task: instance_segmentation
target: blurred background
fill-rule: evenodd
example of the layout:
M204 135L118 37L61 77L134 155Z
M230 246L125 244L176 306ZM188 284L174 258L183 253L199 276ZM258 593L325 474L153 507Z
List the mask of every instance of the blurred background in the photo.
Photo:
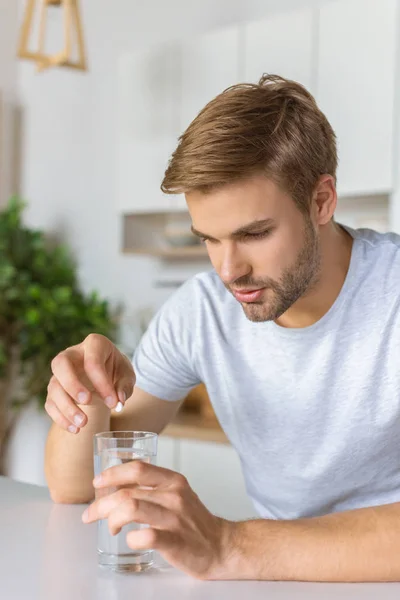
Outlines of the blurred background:
M80 339L88 329L108 333L125 353L132 354L154 311L192 274L210 268L205 251L190 234L184 198L163 196L159 188L167 162L179 135L207 102L229 85L243 81L256 82L265 71L301 81L313 94L337 133L340 163L338 175L339 205L337 220L354 227L400 231L400 129L400 0L147 0L85 0L70 3L69 15L62 0L0 0L0 205L2 209L3 269L0 264L0 291L3 296L3 321L0 325L0 434L3 438L3 472L16 479L44 485L43 450L49 424L42 408L49 357L71 343L71 332ZM204 388L198 388L187 402L184 413L165 431L160 444L160 463L184 472L210 509L236 519L252 515L242 482L239 462L216 422ZM221 490L231 498L231 507L221 506ZM74 262L54 252L59 243ZM210 469L204 475L205 460Z

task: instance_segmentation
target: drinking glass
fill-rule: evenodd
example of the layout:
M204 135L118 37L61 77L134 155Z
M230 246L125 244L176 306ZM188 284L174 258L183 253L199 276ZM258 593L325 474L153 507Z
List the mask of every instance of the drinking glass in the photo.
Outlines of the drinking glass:
M94 434L94 470L96 476L106 469L110 467L137 460L155 464L157 453L157 441L158 437L156 433L140 431L113 431ZM99 564L117 571L128 571L139 572L147 570L152 566L154 559L152 550L133 550L126 544L126 536L129 531L141 529L148 526L143 524L131 523L123 527L120 533L114 536L110 534L108 527L107 520L100 520L98 524L98 558ZM105 495L115 492L118 488L105 488L95 491L96 499Z

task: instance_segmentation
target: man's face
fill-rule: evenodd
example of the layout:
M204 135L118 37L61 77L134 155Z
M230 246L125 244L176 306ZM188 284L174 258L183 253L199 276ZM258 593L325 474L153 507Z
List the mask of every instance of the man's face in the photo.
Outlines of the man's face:
M310 218L299 211L292 198L265 176L259 175L246 181L225 186L206 195L196 191L186 194L194 232L204 239L213 266L226 287L241 304L248 319L257 322L277 319L318 281L321 260L319 238Z

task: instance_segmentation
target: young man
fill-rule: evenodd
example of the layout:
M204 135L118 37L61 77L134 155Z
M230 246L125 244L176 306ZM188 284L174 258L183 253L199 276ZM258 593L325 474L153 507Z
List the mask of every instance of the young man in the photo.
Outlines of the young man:
M185 192L195 234L205 241L214 270L194 277L173 295L154 318L134 357L136 384L132 394L134 375L130 362L104 337L93 335L54 358L46 408L55 422L49 436L46 460L47 478L55 502L84 502L93 498L92 433L110 429L142 429L160 432L175 413L183 397L199 382L205 383L221 424L241 459L247 488L261 519L236 523L215 517L203 506L182 475L138 462L109 469L95 486L117 485L127 488L93 503L82 519L87 522L107 517L113 533L132 520L151 527L128 534L131 548L156 548L172 564L195 577L207 579L288 579L326 581L400 581L400 236L364 230L355 231L337 224L333 219L336 206L336 136L310 94L299 84L269 75L257 84L233 86L211 101L185 131L167 169L162 187L166 193ZM123 398L130 397L122 413L109 412Z

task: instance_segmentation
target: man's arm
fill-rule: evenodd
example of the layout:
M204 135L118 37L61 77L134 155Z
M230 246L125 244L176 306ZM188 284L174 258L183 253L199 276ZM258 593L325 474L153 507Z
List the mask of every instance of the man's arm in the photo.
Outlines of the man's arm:
M133 362L121 353L112 342L102 335L91 334L82 343L65 350L55 357L52 362L53 376L49 383L46 410L55 423L50 431L46 451L46 475L52 498L55 502L75 503L86 502L93 498L93 435L101 431L118 430L148 430L159 433L173 417L189 391L199 383L193 357L194 345L195 319L192 312L195 296L192 283L188 282L167 301L154 317L136 349ZM124 403L127 397L126 405L120 414L110 413L110 408L114 408L118 401Z
M92 482L97 489L116 488L117 492L99 498L85 511L82 518L85 523L107 518L110 532L114 535L130 522L145 523L149 527L129 532L126 539L132 549L156 549L170 564L196 578L210 580L280 580L346 582L400 581L400 503L333 514L321 517L291 521L257 520L242 522L229 521L213 515L204 505L181 474L139 461L133 461L106 470Z
M257 520L230 524L226 527L226 558L219 579L244 579L340 582L361 582L400 581L400 502L376 507L353 510L320 517L290 521Z
M73 435L54 423L51 428L46 445L45 466L46 476L51 496L54 501L60 503L85 503L90 501L94 498L93 479L93 435L102 431L142 430L160 433L176 413L181 403L161 400L136 387L133 393L126 403L121 413L117 413L107 408L101 398L94 398L91 405L79 407L87 415L87 422L77 435Z

